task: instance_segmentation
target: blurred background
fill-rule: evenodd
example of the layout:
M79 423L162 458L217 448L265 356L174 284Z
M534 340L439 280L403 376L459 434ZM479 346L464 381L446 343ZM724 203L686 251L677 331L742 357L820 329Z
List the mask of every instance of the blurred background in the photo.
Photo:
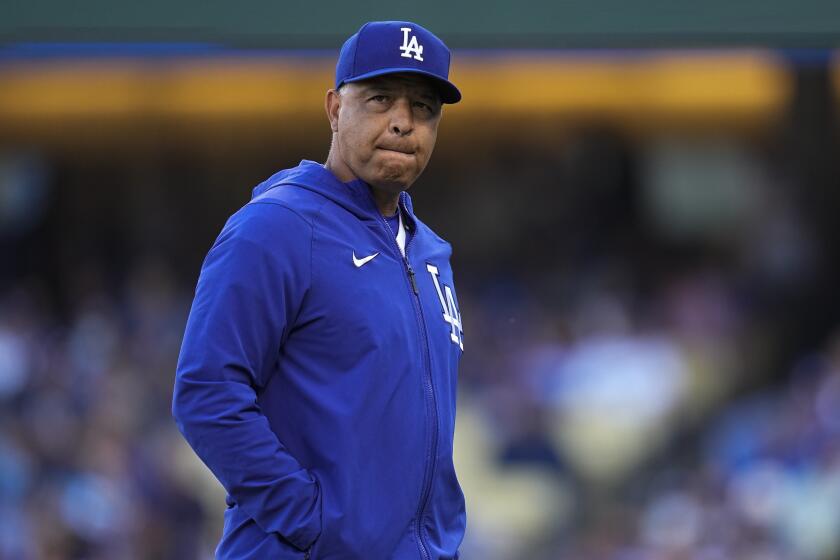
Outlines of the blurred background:
M182 439L169 413L176 358L201 261L228 216L248 200L252 186L303 158L324 161L331 134L322 108L340 43L369 19L410 19L429 27L454 48L453 80L464 93L463 103L445 108L435 156L411 191L419 216L451 242L465 335L455 456L469 508L464 560L826 560L840 557L840 168L837 109L840 105L840 9L835 2L619 2L456 3L360 2L337 4L246 2L5 2L0 7L0 559L211 559L222 526L223 490Z

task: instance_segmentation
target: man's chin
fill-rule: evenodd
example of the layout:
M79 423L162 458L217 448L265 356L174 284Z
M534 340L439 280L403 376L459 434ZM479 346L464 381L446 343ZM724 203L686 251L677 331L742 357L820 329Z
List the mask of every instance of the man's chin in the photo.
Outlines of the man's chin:
M369 183L379 189L396 192L407 190L416 179L418 174L401 166L388 166L380 169L373 179Z
M404 180L396 179L377 178L376 180L367 181L372 187L380 191L397 194L402 191L407 190L411 185L411 183Z

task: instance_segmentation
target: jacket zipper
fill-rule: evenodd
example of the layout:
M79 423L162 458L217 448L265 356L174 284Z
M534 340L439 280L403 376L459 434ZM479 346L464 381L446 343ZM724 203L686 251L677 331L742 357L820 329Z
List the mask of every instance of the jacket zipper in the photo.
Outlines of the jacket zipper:
M409 249L416 233L407 240L405 250L405 256L401 252L393 231L381 213L377 211L378 216L388 232L394 245L405 266L413 296L412 300L423 344L426 377L424 381L424 388L428 397L426 401L427 411L432 420L431 441L428 445L428 453L426 459L426 469L421 497L418 506L415 529L421 554L424 560L430 560L430 554L426 545L422 529L422 518L426 508L430 494L436 463L436 451L438 435L438 427L437 408L430 363L430 354L423 313L414 271L408 259ZM399 203L400 211L407 213Z

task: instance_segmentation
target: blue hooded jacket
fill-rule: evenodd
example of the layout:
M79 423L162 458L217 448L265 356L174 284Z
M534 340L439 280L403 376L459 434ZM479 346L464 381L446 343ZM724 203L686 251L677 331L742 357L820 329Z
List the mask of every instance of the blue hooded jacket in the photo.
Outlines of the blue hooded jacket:
M368 185L360 180L343 183L319 163L303 161L299 166L279 172L254 189L253 199L230 218L203 262L178 361L172 411L183 436L226 489L228 495L223 534L215 554L223 559L455 559L465 530L464 500L452 463L457 368L463 349L461 323L450 264L451 246L414 216L409 195L399 196L409 235L404 259L389 226L379 212Z

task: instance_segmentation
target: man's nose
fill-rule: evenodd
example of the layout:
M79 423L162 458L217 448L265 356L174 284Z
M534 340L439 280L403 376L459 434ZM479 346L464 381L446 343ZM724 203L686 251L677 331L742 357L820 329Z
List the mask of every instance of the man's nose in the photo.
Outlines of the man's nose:
M392 133L402 136L409 134L413 129L413 115L411 109L409 100L405 99L399 99L393 105L391 109L391 123L390 128Z

